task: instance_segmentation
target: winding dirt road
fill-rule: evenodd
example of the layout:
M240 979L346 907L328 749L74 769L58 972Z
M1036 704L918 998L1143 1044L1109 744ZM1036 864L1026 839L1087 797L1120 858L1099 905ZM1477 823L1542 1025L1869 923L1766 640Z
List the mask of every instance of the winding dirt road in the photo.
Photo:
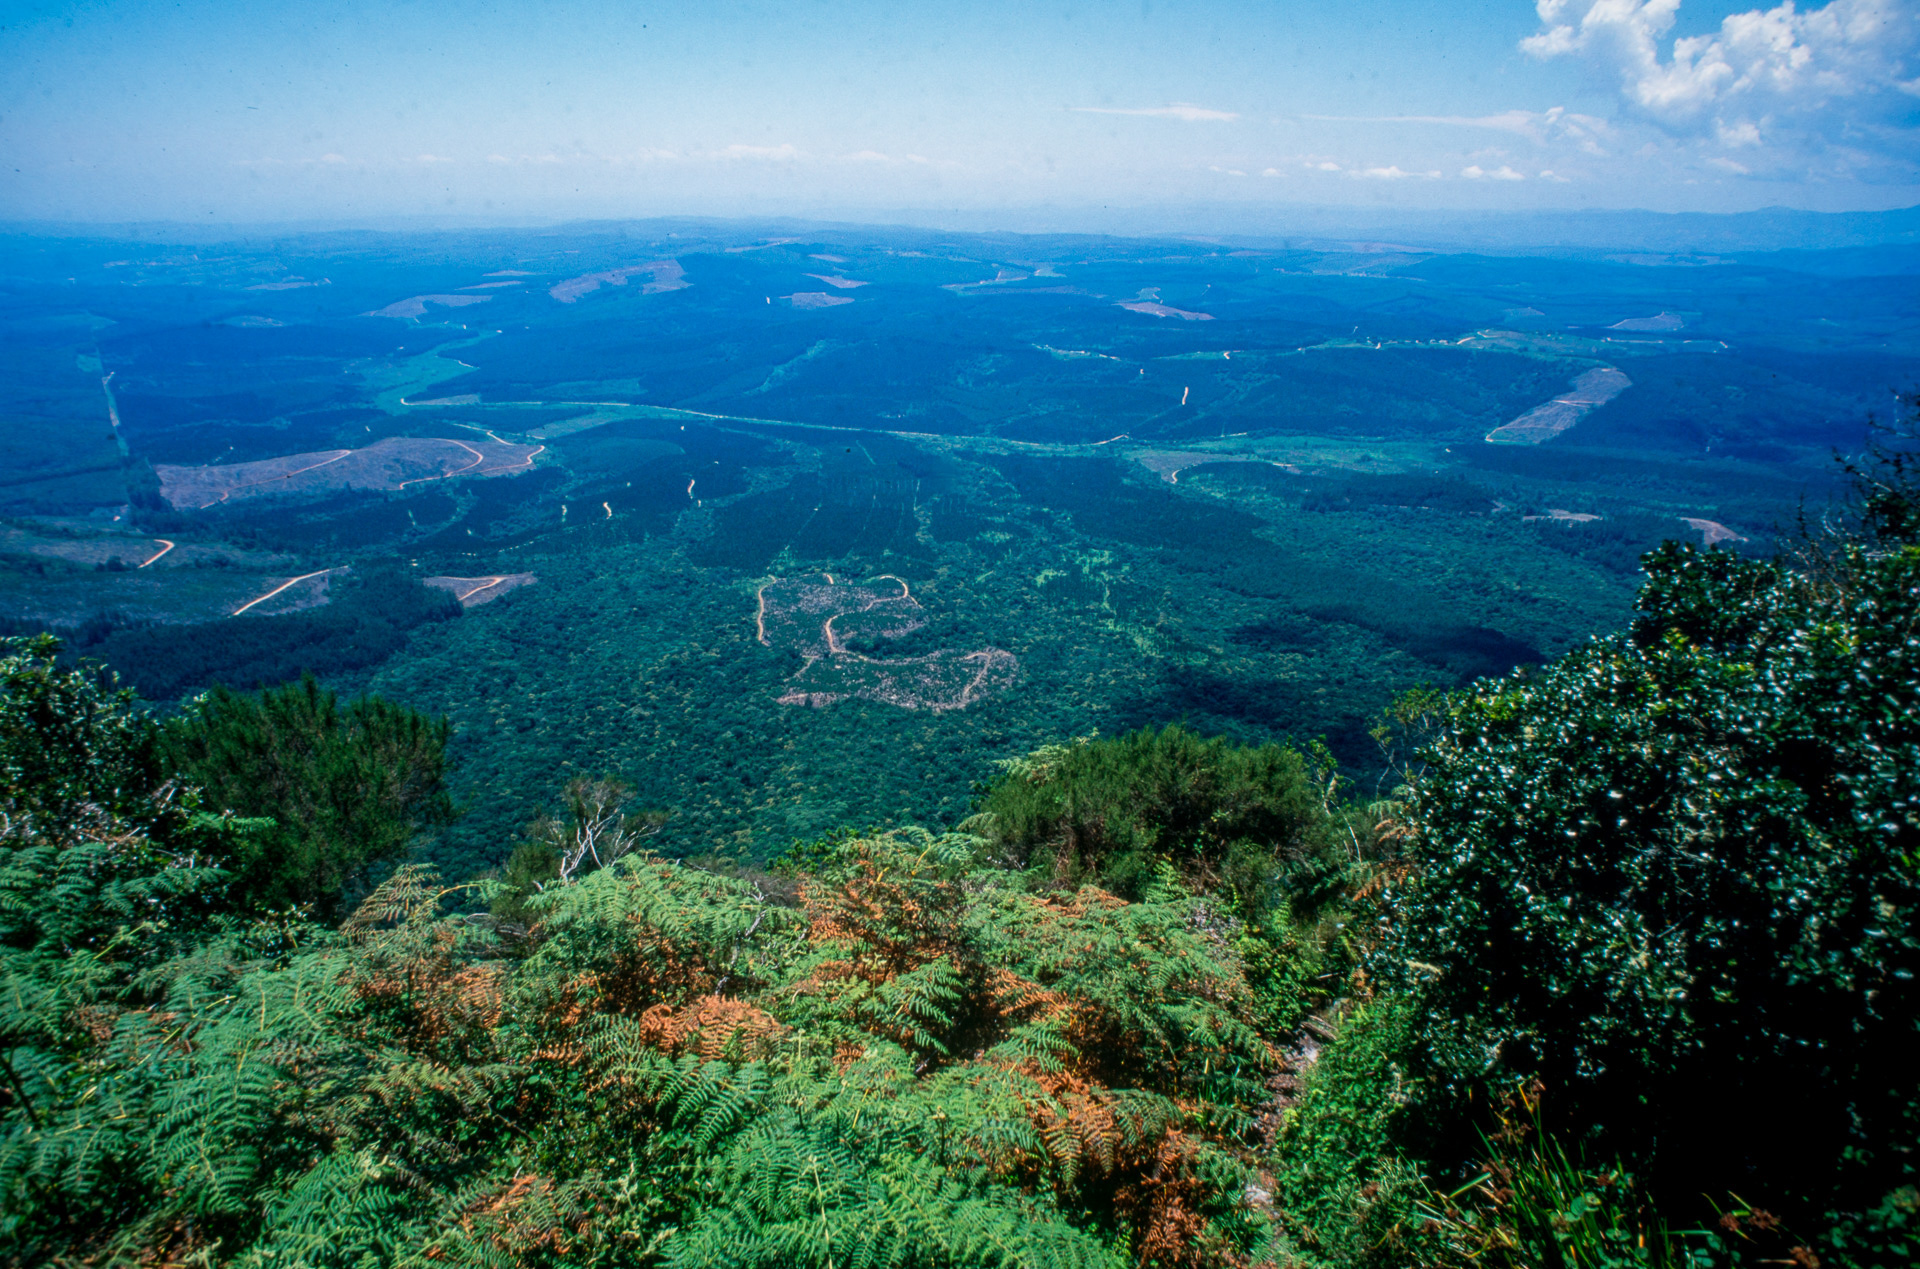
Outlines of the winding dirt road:
M230 616L237 617L253 607L279 594L299 582L329 573L334 569L328 568L290 579L266 593L250 601L234 611Z
M446 479L459 475L483 464L486 460L484 454L463 442L450 438L440 438L463 449L473 455L473 462L458 470L439 475L398 482L396 489L403 489L412 483L424 483L435 480Z
M457 590L453 593L457 601L463 603L474 596L499 585L514 575L500 575L491 577L476 579L471 579L477 584L463 591Z
M349 449L333 452L332 456L314 464L288 472L277 474L264 480L242 483L222 492L219 498L202 505L201 510L225 501L235 492L241 489L250 488L268 484L323 467L352 455L355 451Z

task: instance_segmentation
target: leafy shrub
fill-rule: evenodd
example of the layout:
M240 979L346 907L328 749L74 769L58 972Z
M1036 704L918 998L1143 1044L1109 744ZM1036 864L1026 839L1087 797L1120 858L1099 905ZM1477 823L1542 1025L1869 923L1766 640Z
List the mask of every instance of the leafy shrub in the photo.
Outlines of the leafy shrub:
M977 815L962 827L984 834L1011 865L1041 869L1057 885L1087 880L1125 896L1139 895L1153 882L1159 858L1168 858L1193 884L1237 894L1245 911L1259 913L1289 890L1337 872L1339 859L1328 829L1333 777L1331 757L1318 748L1310 755L1279 745L1241 746L1221 738L1204 739L1176 724L1109 740L1086 738L1002 763L1003 774L981 796Z
M0 791L16 809L63 816L81 802L123 807L141 799L163 780L151 723L133 708L132 695L98 673L60 664L61 641L46 635L0 638Z
M1414 875L1389 897L1399 919L1377 967L1409 988L1429 1020L1403 1059L1418 1073L1425 1129L1405 1139L1442 1163L1469 1155L1472 1100L1512 1081L1538 1077L1555 1091L1551 1127L1627 1157L1662 1205L1683 1210L1698 1193L1738 1193L1812 1227L1823 1210L1858 1211L1903 1184L1920 1127L1920 799L1920 548L1846 546L1817 574L1671 545L1649 556L1639 618L1628 636L1596 641L1540 672L1483 684L1456 700L1409 803Z
M1289 1246L1319 1262L1338 1265L1401 1265L1409 1262L1409 1244L1425 1221L1414 1206L1426 1193L1418 1168L1402 1155L1402 1123L1414 1086L1406 1055L1418 1034L1420 1017L1410 998L1385 994L1354 1009L1308 1067L1295 1105L1289 1108L1274 1158L1275 1200L1282 1213Z
M422 827L451 818L453 808L444 787L449 724L376 697L357 698L342 709L335 694L309 676L297 684L247 695L216 687L163 727L161 742L166 761L216 805L273 822L271 829L251 836L239 856L222 862L233 875L234 897L251 908L270 909L308 903L329 914L341 903L344 889L372 865L399 857Z

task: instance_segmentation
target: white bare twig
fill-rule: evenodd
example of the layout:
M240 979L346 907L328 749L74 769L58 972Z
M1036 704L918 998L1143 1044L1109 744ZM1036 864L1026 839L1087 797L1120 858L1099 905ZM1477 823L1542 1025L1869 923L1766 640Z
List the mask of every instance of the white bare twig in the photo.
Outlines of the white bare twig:
M535 839L545 841L556 851L558 868L557 885L571 885L589 859L594 869L603 869L636 850L645 839L658 832L663 820L655 814L627 815L622 809L633 794L632 787L614 779L591 780L577 778L566 789L569 818L563 823L549 816L534 826Z

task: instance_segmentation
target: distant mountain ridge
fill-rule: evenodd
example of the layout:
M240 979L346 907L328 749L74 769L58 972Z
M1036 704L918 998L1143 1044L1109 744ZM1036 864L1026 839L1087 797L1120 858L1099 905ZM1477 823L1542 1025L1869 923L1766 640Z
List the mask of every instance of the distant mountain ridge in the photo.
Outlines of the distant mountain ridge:
M1825 250L1920 245L1920 205L1881 211L1826 212L1776 207L1734 213L1601 210L1491 211L1394 209L1282 204L1223 204L1174 207L1037 207L986 209L908 208L795 216L665 216L557 221L510 217L390 217L363 224L324 222L203 225L179 223L0 222L0 240L60 238L165 242L187 244L399 232L431 233L529 228L541 231L716 232L731 235L817 235L824 231L947 232L1016 237L1139 239L1193 238L1242 245L1288 245L1300 248L1369 241L1433 250L1602 251L1693 254Z

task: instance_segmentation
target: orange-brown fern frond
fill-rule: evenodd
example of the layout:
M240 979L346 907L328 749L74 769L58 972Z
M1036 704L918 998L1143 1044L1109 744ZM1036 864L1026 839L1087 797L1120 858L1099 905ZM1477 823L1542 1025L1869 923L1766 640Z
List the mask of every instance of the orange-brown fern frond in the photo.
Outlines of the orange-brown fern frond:
M1245 1258L1208 1235L1208 1222L1201 1209L1207 1190L1194 1168L1195 1144L1180 1130L1170 1130L1153 1143L1134 1178L1116 1192L1116 1206L1129 1215L1135 1236L1133 1242L1139 1264L1196 1269L1219 1266L1245 1266Z
M713 996L679 1009L663 1003L647 1010L640 1018L640 1038L674 1057L691 1051L708 1060L724 1058L734 1060L759 1055L786 1033L788 1029L770 1015L744 1001Z

